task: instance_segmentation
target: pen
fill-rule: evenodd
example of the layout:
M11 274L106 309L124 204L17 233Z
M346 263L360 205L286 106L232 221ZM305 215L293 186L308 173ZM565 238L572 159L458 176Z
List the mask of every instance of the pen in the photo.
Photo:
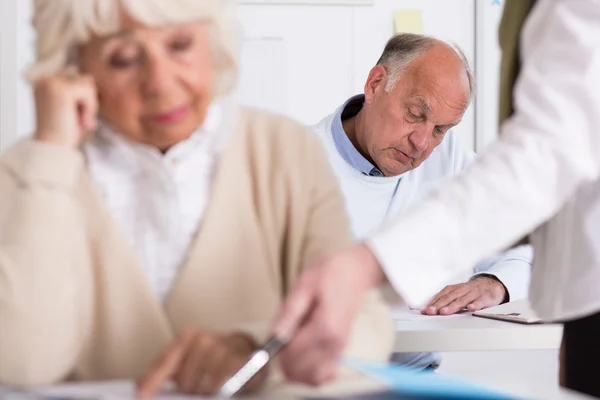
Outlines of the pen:
M220 398L230 398L234 395L268 363L287 343L290 339L284 338L273 337L261 348L253 353L251 357L230 379L226 381L216 395Z

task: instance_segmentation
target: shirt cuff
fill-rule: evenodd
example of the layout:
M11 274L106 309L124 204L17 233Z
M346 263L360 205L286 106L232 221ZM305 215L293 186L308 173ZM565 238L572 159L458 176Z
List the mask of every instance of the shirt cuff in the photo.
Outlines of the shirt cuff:
M527 298L528 296L531 272L531 265L525 260L516 259L514 260L507 260L497 264L485 271L479 272L481 273L492 275L496 277L507 289L508 293L510 293L510 300L513 301Z

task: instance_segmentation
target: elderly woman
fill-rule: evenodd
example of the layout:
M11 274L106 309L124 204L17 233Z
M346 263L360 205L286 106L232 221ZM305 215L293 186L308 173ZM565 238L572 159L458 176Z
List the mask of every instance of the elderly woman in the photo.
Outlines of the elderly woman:
M138 379L140 393L151 396L165 381L173 381L179 391L187 393L213 393L268 336L270 321L302 268L320 256L346 245L350 236L335 182L315 138L287 118L239 107L231 94L237 76L235 23L229 3L221 0L35 0L34 25L37 31L37 58L30 75L35 92L37 127L32 137L22 141L0 158L0 383L20 385L48 384L70 380ZM392 330L387 310L376 295L366 298L346 353L363 359L386 360L391 347ZM256 389L265 382L267 373L262 373L249 386Z

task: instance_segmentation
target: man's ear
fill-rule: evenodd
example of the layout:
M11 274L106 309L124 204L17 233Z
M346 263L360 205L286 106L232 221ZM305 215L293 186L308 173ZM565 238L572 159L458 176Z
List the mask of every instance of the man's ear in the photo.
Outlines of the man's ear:
M377 65L370 70L364 89L365 99L365 103L370 103L374 97L376 93L377 93L385 89L385 86L387 82L388 73L384 66L380 65Z

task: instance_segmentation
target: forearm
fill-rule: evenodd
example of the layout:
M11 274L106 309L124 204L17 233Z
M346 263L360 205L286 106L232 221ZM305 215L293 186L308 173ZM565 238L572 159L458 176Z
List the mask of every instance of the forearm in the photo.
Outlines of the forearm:
M74 199L72 182L77 175L67 176L69 170L82 169L82 161L76 156L65 158L64 152L34 145L26 151L19 151L20 160L15 160L10 153L0 162L0 185L4 196L0 202L0 327L0 383L23 385L51 383L62 379L71 370L83 337L86 300L92 290L86 286L89 260L82 217ZM28 157L42 157L42 159L32 159Z
M472 279L483 274L495 276L504 286L508 293L508 301L512 301L527 298L531 273L531 265L533 258L533 250L531 246L526 245L522 245L509 250L487 259L477 265Z

